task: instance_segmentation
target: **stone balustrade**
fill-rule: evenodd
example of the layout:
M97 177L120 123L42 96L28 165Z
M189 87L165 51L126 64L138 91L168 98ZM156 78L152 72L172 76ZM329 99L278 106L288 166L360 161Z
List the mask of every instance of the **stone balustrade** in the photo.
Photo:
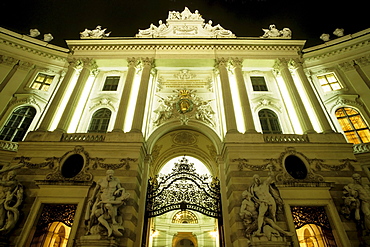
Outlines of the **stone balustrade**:
M264 134L264 141L267 142L289 143L296 143L309 142L307 135L286 134Z
M8 141L0 140L0 150L10 151L14 151L14 152L18 151L18 143L16 142L12 142Z
M353 146L353 150L354 154L365 153L370 152L370 143L363 143L359 144L354 144Z
M91 142L103 142L105 139L105 133L74 133L72 134L63 134L62 137L61 141L74 141Z

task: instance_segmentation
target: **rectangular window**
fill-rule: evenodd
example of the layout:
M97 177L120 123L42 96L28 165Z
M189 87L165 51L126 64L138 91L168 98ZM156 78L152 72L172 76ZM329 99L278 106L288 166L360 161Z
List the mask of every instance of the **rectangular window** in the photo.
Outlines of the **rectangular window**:
M254 92L255 91L268 91L265 79L263 76L252 76L250 77L252 84Z
M118 87L119 79L120 81L120 76L107 76L102 91L116 91Z
M36 78L33 82L31 86L31 88L39 90L48 91L49 88L54 78L54 76L44 74L40 73L39 73Z
M334 73L330 73L328 74L317 76L317 77L322 88L324 92L328 92L342 89L343 88L341 84L339 82L337 78Z

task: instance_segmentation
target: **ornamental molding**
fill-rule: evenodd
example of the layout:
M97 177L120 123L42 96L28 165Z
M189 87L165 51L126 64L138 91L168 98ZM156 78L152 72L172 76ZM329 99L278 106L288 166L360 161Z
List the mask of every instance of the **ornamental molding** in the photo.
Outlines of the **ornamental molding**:
M67 60L67 58L43 51L39 50L40 49L35 49L22 45L9 41L8 40L0 39L0 43L13 48L19 49L32 55L36 55L40 57L47 58L55 60L62 62L66 62ZM67 55L67 53L64 54ZM47 49L49 48L44 48Z
M158 25L150 24L149 28L145 29L139 29L139 31L136 35L137 38L235 38L235 36L230 30L226 30L219 24L214 26L211 20L206 23L197 10L193 13L186 7L182 12L174 11L169 11L168 17L165 24L162 20L159 20Z
M353 51L357 49L364 48L370 46L370 40L365 40L365 41L357 43L356 44L345 47L328 52L317 55L309 56L310 54L310 52L308 52L303 55L305 62L312 62L332 57L338 55L345 54Z
M188 44L184 45L178 44L173 44L155 45L151 44L145 45L146 44L130 45L123 45L96 44L92 45L75 45L71 46L71 51L109 51L113 52L120 51L157 51L166 50L164 51L173 50L200 51L198 50L206 51L204 50L213 51L218 50L227 51L254 51L258 52L265 51L269 52L273 51L294 52L298 52L301 50L301 46L297 45L267 45L249 44L251 45L243 44L237 45L233 44L227 45L229 44L220 45L204 44Z

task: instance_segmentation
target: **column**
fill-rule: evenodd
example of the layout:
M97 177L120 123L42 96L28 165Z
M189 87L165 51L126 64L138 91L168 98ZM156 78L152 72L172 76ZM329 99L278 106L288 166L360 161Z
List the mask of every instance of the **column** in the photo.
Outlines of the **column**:
M38 131L48 131L51 123L55 114L60 106L60 105L68 87L71 80L76 70L75 71L76 60L71 60L70 59L68 68L66 73L54 97L50 103L49 102L49 107L46 112L44 117L39 126Z
M153 63L153 59L151 58L144 58L146 59L141 59L142 66L143 66L140 83L136 105L131 131L129 132L141 132L142 130L144 116L145 110L145 106L148 90L149 81L150 77L150 73L152 68Z
M228 74L226 67L227 66L227 62L228 61L223 58L219 59L218 58L216 62L216 66L218 69L220 78L222 95L223 103L225 112L225 116L226 126L227 133L238 133L237 128L235 115L230 86Z
M247 133L256 133L254 122L248 95L247 92L245 83L242 71L242 60L238 59L239 58L235 58L231 60L231 62L236 80L239 94L240 102L242 106L241 108L243 116L246 132Z
M9 81L13 76L17 70L19 66L20 61L19 59L17 63L13 65L12 69L9 71L7 75L1 83L0 86L0 92L2 91Z
M56 131L62 132L66 132L69 125L71 121L77 105L85 87L87 81L90 75L91 71L97 67L95 60L88 58L87 59L83 59L83 67L81 71L77 81L74 89L68 101L58 125Z
M136 70L137 60L134 58L129 58L128 60L127 58L128 65L128 69L125 80L124 88L123 88L117 113L117 116L115 122L114 127L112 132L123 132L124 124L126 117L130 96L131 90L135 75Z
M306 92L311 105L312 105L314 111L316 115L320 125L323 131L323 133L332 133L333 131L330 124L320 103L316 96L312 87L305 73L302 66L302 62L296 60L292 60L292 64L293 64Z
M278 59L275 64L275 65L278 69L279 70L284 81L286 85L288 92L293 104L293 106L300 122L302 129L304 133L316 133L313 127L309 117L307 113L301 98L297 89L295 85L295 83L291 74L288 68L288 62L284 59Z

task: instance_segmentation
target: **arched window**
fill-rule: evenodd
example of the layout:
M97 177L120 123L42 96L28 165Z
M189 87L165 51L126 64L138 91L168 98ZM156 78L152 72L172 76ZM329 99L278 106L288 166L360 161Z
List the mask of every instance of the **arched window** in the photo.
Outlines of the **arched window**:
M262 132L265 134L282 134L281 128L279 122L278 116L271 110L267 109L263 109L258 112L260 123L262 128Z
M110 110L106 108L103 108L98 110L93 114L88 131L89 132L106 132L108 127L111 115L111 111Z
M13 111L10 117L3 128L2 129L0 135L0 140L10 141L15 142L22 141L36 113L36 109L30 106L24 106L18 108Z
M354 109L350 107L343 107L338 109L337 109L335 113L338 120L347 138L348 142L356 144L362 143L366 143L370 142L370 133L369 129L367 125L361 116L359 112Z

